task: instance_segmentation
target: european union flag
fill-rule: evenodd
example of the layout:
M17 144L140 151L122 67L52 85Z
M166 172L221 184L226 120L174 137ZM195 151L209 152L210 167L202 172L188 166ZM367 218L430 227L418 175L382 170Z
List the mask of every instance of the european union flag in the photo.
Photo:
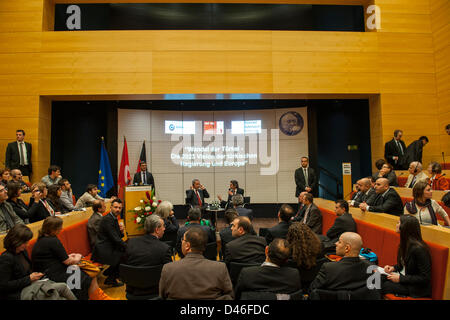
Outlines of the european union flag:
M104 198L106 198L107 193L114 185L110 164L107 152L104 144L104 140L102 136L101 154L100 165L98 180L98 188L100 192L100 196Z

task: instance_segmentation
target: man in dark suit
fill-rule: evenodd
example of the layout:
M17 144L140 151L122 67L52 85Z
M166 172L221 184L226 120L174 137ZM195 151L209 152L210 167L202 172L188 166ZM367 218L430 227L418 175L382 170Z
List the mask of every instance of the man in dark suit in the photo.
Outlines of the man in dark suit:
M231 200L233 206L236 210L238 212L239 216L245 216L249 218L251 220L253 220L253 210L251 209L245 208L243 207L244 203L244 199L242 195L241 194L237 194L233 196Z
M186 204L192 205L190 206L193 207L204 207L205 205L204 199L210 197L209 193L208 192L204 186L200 183L199 179L193 179L191 187L190 185L190 189L186 190Z
M266 233L265 237L267 244L270 244L275 238L279 238L286 239L286 238L290 224L290 221L293 215L294 211L291 206L287 204L283 204L278 212L278 224L271 228L267 229L267 233Z
M177 252L182 259L184 256L182 250L182 241L184 233L189 229L193 227L198 227L204 230L204 231L207 236L207 243L215 242L216 240L214 231L210 227L206 225L201 225L201 209L197 207L193 207L188 211L187 220L187 224L179 228L177 234L176 248Z
M6 150L5 160L5 164L6 168L13 169L19 169L24 176L31 177L32 171L32 161L31 163L32 155L32 145L29 143L24 141L25 134L24 130L20 129L16 131L16 141L8 144Z
M154 179L152 173L148 172L147 169L147 165L145 162L141 162L140 165L140 172L136 172L133 179L133 184L136 185L151 185L154 190L155 188L155 184Z
M425 136L421 136L419 139L414 141L407 147L406 152L406 159L408 164L415 161L422 163L422 158L423 148L429 141L429 139Z
M336 254L343 257L339 262L332 262L324 263L315 279L310 286L311 297L313 297L315 289L319 289L335 291L342 290L348 291L363 290L369 290L367 287L367 278L371 275L367 273L367 269L370 264L365 260L359 259L359 254L363 243L361 237L356 233L346 232L341 235L336 243Z
M119 277L119 268L124 252L126 249L126 243L122 240L124 227L118 223L118 217L121 213L123 205L121 199L114 199L111 204L111 209L110 213L103 217L100 223L97 239L92 255L92 260L103 264L107 264L111 266L103 273L107 276L107 278L104 283L107 285L111 285L115 287L119 286L123 286L123 283L116 281Z
M320 235L319 237L322 241L325 249L331 248L326 252L333 252L335 248L335 244L338 240L341 234L345 232L356 232L356 224L352 216L349 212L349 207L348 203L344 200L337 200L335 204L335 212L337 216L333 224L327 232L325 236Z
M239 216L238 212L234 208L230 208L225 211L224 216L226 221L228 225L222 229L219 233L221 241L221 258L222 260L225 254L227 243L235 239L232 234L231 225L235 218Z
M393 215L399 216L403 214L403 203L398 193L392 188L390 188L388 179L384 178L378 178L375 184L375 189L377 196L373 204L369 205L364 202L359 205L360 209L364 211L376 212L383 213L387 213Z
M159 296L165 299L174 299L179 300L183 299L208 300L232 300L234 295L231 281L225 264L221 262L209 260L204 257L203 253L206 247L207 237L202 229L198 227L194 227L184 233L182 241L182 249L184 258L164 265L162 271L159 284Z
M266 241L263 237L257 236L249 218L240 216L235 219L234 220L231 227L233 237L237 238L228 243L226 248L224 261L228 264L231 262L247 262L262 263L265 259L265 253Z
M394 168L394 170L405 170L409 162L406 161L406 152L407 148L403 140L401 140L403 133L401 130L394 130L394 138L385 144L385 151L384 156L388 163L390 163Z
M271 292L277 294L288 294L293 293L301 289L300 277L298 269L283 266L289 258L291 253L288 242L284 239L277 238L268 245L265 249L266 261L260 266L248 267L241 270L235 290L236 300L239 300L243 292Z
M157 215L154 214L147 217L144 224L145 235L129 239L126 250L126 254L127 264L133 266L138 266L142 267L147 266L152 266L163 265L172 261L171 252L171 248L165 243L160 240L164 233L165 229L165 224L163 219ZM159 290L158 286L142 289L144 288L137 288L127 285L126 290L129 293L136 296L158 294Z
M372 188L372 185L371 178L363 178L357 181L357 185L359 190L359 196L351 200L349 200L349 204L354 207L359 207L360 204L364 202L368 203L369 205L372 204L376 197L376 193L374 188Z
M322 234L322 215L319 209L313 202L313 198L312 194L308 193L303 196L303 202L305 206L305 211L304 209L303 214L299 216L297 221L301 222L307 225L317 234Z
M303 196L309 192L304 191L299 194L298 199L299 203L298 204L297 213L292 218L292 222L300 221L300 217L302 217L306 208L306 207L303 203Z
M240 188L239 189L239 184L237 180L231 180L230 182L230 186L228 190L228 197L227 201L224 201L220 195L217 195L218 198L221 203L221 207L226 208L232 207L231 206L232 197L237 194L242 194L240 195L244 196L244 189Z
M296 192L295 196L298 197L302 191L306 191L313 194L315 196L317 196L318 192L317 188L318 184L318 178L314 170L308 166L308 161L309 161L307 157L301 157L301 167L296 170L294 175L296 186Z
M88 220L87 226L88 236L92 251L94 249L97 239L97 235L99 231L100 223L106 210L105 202L102 200L95 200L92 206L93 213L89 219Z

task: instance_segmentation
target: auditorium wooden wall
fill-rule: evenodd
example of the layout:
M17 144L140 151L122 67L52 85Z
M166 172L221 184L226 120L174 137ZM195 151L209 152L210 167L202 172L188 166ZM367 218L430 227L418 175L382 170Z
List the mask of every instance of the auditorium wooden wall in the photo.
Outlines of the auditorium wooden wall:
M331 0L287 1L282 3L375 4L381 8L381 30L367 33L255 31L132 31L52 32L52 2L42 0L0 1L0 113L2 121L0 128L0 160L4 161L4 153L7 142L14 140L15 129L24 128L27 134L27 140L33 143L34 180L46 174L50 159L51 99L71 98L111 98L134 99L146 94L181 93L230 93L309 94L313 97L362 95L370 98L372 159L382 158L384 142L390 139L394 130L400 128L404 130L404 139L408 143L426 134L431 140L424 150L424 162L442 159L441 150L450 155L449 137L445 134L444 125L450 114L449 73L449 15L450 5L448 0ZM89 2L146 2L134 0L97 0ZM282 2L278 1L222 1L207 2ZM81 3L90 1L65 0L57 2ZM192 2L196 1L165 0L152 2Z

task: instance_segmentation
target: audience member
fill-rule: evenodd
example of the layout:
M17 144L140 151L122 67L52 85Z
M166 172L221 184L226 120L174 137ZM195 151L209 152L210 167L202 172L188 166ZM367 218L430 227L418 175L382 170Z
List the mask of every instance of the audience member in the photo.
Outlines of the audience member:
M12 207L17 216L18 216L23 220L25 224L29 224L29 208L20 197L21 195L22 190L20 184L16 182L10 181L8 184L8 197L7 201Z
M10 173L11 175L12 181L19 183L22 193L27 193L31 192L30 188L29 187L23 180L23 176L20 170L18 169L12 169Z
M135 173L134 177L133 178L133 184L136 185L151 185L153 189L157 190L156 189L154 179L152 173L148 172L147 170L147 166L146 162L142 161L141 163L140 161L140 171Z
M71 189L71 185L67 179L61 179L57 184L61 187L61 191L60 202L64 212L68 212L76 210L75 209L75 208L72 191Z
M32 165L31 161L32 157L32 144L24 141L25 135L25 131L19 128L16 132L16 141L14 142L8 143L6 150L5 161L5 166L10 169L20 169L24 176L31 176L32 172Z
M301 192L305 191L312 194L317 196L318 178L314 170L309 167L309 159L306 157L301 157L301 167L296 170L294 176L295 181L296 185L296 192L295 196L298 197Z
M232 196L231 200L234 210L235 208L239 215L240 216L245 216L249 218L251 220L253 220L253 210L244 207L244 198L241 194L237 194L233 196Z
M410 163L414 161L418 161L418 162L422 163L422 158L423 148L429 141L429 139L425 136L421 136L419 139L414 141L407 147L406 152L406 157L407 163Z
M60 214L68 212L64 210L63 206L61 204L60 197L62 193L61 187L57 184L54 184L48 187L48 194L47 198L48 202L51 206L55 212L55 214Z
M23 289L32 283L42 278L44 274L39 272L32 272L32 264L26 249L29 241L32 239L33 235L32 231L26 226L22 224L18 224L9 230L8 234L3 238L3 245L5 250L0 257L0 300L20 300L22 288Z
M338 241L341 234L345 232L352 232L356 233L356 224L352 216L349 212L349 208L348 203L344 200L337 200L335 204L335 212L337 216L333 224L327 232L325 236L319 235L324 245L324 248L331 248L333 253L335 248L334 244Z
M297 213L292 217L292 221L299 221L299 217L303 216L304 212L304 211L306 207L303 203L303 198L306 193L309 193L305 191L299 194L298 199L299 203L298 204Z
M93 213L89 219L88 218L87 226L88 236L90 245L92 251L95 247L100 226L100 223L106 210L105 202L102 200L95 200L92 206Z
M232 234L231 225L235 218L239 216L238 212L234 209L230 208L225 211L224 215L226 223L227 224L219 233L221 241L221 250L220 252L221 258L222 260L225 255L226 247L228 243L234 239L233 235Z
M92 206L93 202L96 200L103 200L106 202L108 202L115 199L115 196L110 199L105 199L98 195L98 189L96 185L92 184L88 184L86 191L78 200L75 205L75 209L79 209L88 207Z
M205 225L201 225L201 209L197 207L192 208L188 211L187 220L187 224L179 228L177 235L176 249L179 256L183 259L182 244L183 234L189 229L193 227L200 227L205 233L207 237L207 241L208 243L216 241L215 234L213 230L209 226Z
M240 188L239 189L239 184L237 180L232 180L231 179L230 184L228 191L228 197L227 201L224 201L220 195L216 195L219 200L221 204L221 207L228 209L232 204L232 197L237 194L242 194L240 195L244 196L244 189Z
M441 200L444 204L446 207L450 208L450 192L447 192L442 198Z
M31 188L32 192L32 198L30 199L29 210L29 219L30 223L31 223L43 220L48 217L55 215L55 211L47 201L47 196L48 192L47 188L45 184L41 182L33 184Z
M250 220L248 217L240 217L235 218L231 225L232 235L235 239L227 243L224 260L228 264L231 262L239 262L244 263L248 262L261 263L265 260L265 252L266 240L262 237L256 235Z
M401 140L403 134L403 130L395 130L393 139L385 143L385 151L384 156L388 163L392 165L395 170L402 170L406 169L407 163L405 158L406 150L406 146L403 140Z
M449 183L448 181L442 173L442 167L440 163L436 162L432 162L428 167L428 173L429 171L431 177L429 181L432 190L449 190Z
M386 213L399 216L403 214L403 203L398 193L394 189L389 186L389 181L385 178L378 178L375 184L375 189L377 196L373 205L369 205L366 203L360 203L360 209L364 211Z
M62 231L63 221L60 217L52 216L45 219L39 232L38 238L32 250L32 256L33 270L45 274L51 280L57 282L62 282L67 283L69 277L75 272L68 269L69 266L76 265L80 262L82 255L78 253L74 253L68 254L57 236ZM111 300L98 286L97 279L89 276L83 270L79 270L80 278L77 280L78 286L73 286L72 291L79 300Z
M367 279L370 275L366 272L369 265L370 265L368 261L359 257L359 254L363 244L361 237L356 233L350 232L346 232L341 235L336 243L336 254L342 257L341 261L324 263L321 268L317 276L311 284L310 289L311 294L316 289L320 289L334 291L348 291L352 292L366 289L369 290L367 287Z
M162 240L169 239L176 239L177 233L179 229L179 225L175 216L173 209L173 204L168 201L162 201L156 209L155 213L159 216L164 220L165 228L164 237L163 235Z
M447 226L450 225L450 220L447 213L438 203L438 202L432 199L432 191L430 186L427 181L418 181L414 186L412 191L414 199L410 202L407 202L404 208L404 214L408 214L412 215L417 218L420 224L429 224L438 225L436 214L439 214L444 221Z
M322 215L319 209L313 202L313 198L312 194L308 193L303 196L303 202L305 206L305 210L301 216L299 216L298 221L303 223L307 225L317 234L322 234Z
M380 171L379 170L378 175L375 179L384 178L388 179L390 187L391 186L398 187L398 180L396 175L391 164L387 163L384 163Z
M420 225L418 220L414 216L408 215L401 216L396 228L396 232L400 234L400 242L397 255L397 263L395 266L385 265L384 270L388 275L386 278L382 276L382 288L381 292L384 294L391 293L414 297L414 298L425 297L431 297L431 272L432 264L430 252L428 247L422 238Z
M126 251L126 264L133 266L137 266L141 267L162 265L167 263L172 262L170 246L160 240L164 233L165 229L164 220L158 215L153 214L147 217L144 223L145 235L129 239ZM127 285L125 290L129 293L136 296L143 295L158 295L159 291L158 286L142 289L144 288L137 288Z
M291 254L289 244L285 239L275 238L265 249L265 254L266 258L264 263L260 266L243 268L240 273L235 290L235 296L236 300L240 299L242 294L249 292L269 292L277 294L290 294L300 290L301 286L299 272L296 268L284 267Z
M408 170L410 174L409 175L405 184L406 189L407 188L413 188L415 184L419 181L426 181L428 180L428 176L423 172L423 168L421 163L416 161L410 163Z
M9 169L3 169L1 170L0 171L0 176L1 180L0 181L0 185L7 187L8 182L11 180L10 171Z
M123 283L116 281L119 277L119 266L122 260L122 257L126 249L126 244L122 239L124 236L124 229L123 225L119 224L118 219L121 213L123 206L121 199L114 199L111 204L111 208L110 213L106 215L101 219L97 236L97 240L92 255L92 260L104 264L111 265L103 274L108 278L103 282L107 285L111 285L114 287L123 286Z
M61 173L61 169L60 167L55 165L51 165L48 169L48 175L44 176L41 180L41 182L45 183L48 189L51 185L56 184L62 179Z
M179 300L183 299L210 300L232 300L234 295L231 281L225 264L221 262L209 260L204 257L203 253L206 247L207 237L204 230L198 227L193 227L186 231L183 235L182 243L183 259L165 264L163 267L159 284L159 295L164 299L174 299Z
M278 238L285 239L287 234L291 219L293 215L294 211L291 206L287 204L283 204L277 214L278 220L278 224L271 228L267 229L267 232L265 236L266 241L268 245L274 240L272 239Z
M289 266L295 267L299 270L301 282L301 286L305 293L308 289L311 283L315 278L323 263L329 260L325 257L322 244L316 234L305 224L298 222L293 222L289 228L287 236L287 240L291 249L291 259L288 263Z
M11 204L6 201L8 198L7 189L2 185L0 185L0 232L5 232L13 227L18 224L23 224L22 220L15 212Z
M371 177L366 177L368 178L363 178L357 181L357 185L359 189L360 193L360 195L356 198L352 200L349 200L349 204L354 207L359 207L360 204L364 202L368 204L368 205L373 204L375 199L376 199L376 194L375 190L372 186L372 182Z

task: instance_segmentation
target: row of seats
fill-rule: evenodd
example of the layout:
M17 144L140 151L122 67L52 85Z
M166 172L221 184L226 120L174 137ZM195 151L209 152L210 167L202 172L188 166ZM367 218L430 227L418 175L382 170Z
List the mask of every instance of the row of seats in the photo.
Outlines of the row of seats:
M400 240L400 236L395 231L372 224L361 220L355 219L357 227L357 233L361 235L365 248L369 248L377 254L378 260L380 266L388 265L395 265L397 260L397 251ZM445 286L445 277L447 269L448 252L450 248L425 241L430 249L432 261L431 281L432 283L432 300L442 300ZM326 234L326 231L333 225L336 218L335 212L324 208L320 208L323 218L323 233ZM394 298L394 295L387 295L386 298Z

